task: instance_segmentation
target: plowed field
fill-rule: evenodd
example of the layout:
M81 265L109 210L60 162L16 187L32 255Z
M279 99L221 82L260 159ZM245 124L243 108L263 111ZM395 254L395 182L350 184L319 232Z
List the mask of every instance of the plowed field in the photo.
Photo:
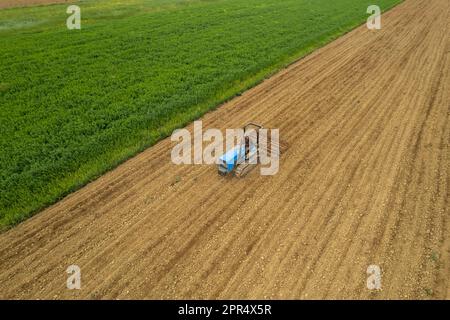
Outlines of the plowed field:
M279 174L261 177L256 169L243 179L225 178L218 175L215 167L206 165L178 166L171 163L170 154L173 143L166 139L54 205L0 236L0 298L7 298L390 298L450 298L450 37L450 2L446 0L425 1L407 0L382 16L382 30L370 30L362 26L292 65L276 75L203 117L204 128L238 128L250 120L271 128L280 128L280 138L288 143L289 149L282 156ZM382 272L382 291L371 291L366 288L367 266L380 265ZM71 263L81 267L82 290L66 290L66 269Z

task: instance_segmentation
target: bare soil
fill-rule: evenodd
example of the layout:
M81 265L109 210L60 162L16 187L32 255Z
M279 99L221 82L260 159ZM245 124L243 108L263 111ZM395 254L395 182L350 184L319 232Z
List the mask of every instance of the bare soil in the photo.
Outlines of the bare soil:
M450 299L450 37L450 0L408 0L382 16L382 30L372 31L362 26L292 65L266 81L203 117L204 128L238 128L250 121L259 122L270 128L280 128L281 138L289 144L277 175L265 177L254 171L242 179L220 177L212 165L177 166L171 163L170 154L173 143L166 139L16 227L0 235L0 298L261 298L265 298ZM82 290L66 290L66 268L73 263L81 267ZM380 265L382 272L382 290L372 291L366 287L368 265Z

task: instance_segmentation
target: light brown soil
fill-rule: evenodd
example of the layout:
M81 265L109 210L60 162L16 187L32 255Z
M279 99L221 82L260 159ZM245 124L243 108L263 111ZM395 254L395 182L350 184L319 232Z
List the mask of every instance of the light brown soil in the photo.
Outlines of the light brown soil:
M166 139L53 206L0 236L0 298L384 298L450 298L450 109L450 0L421 1L408 0L382 16L382 30L370 31L363 26L321 49L203 118L206 128L237 128L250 121L263 123L267 127L280 128L281 136L290 146L282 158L280 171L276 176L262 177L255 171L241 179L219 177L214 166L175 166L170 162L171 141ZM366 288L367 267L373 264L382 267L382 291L372 292ZM66 268L72 264L81 266L82 289L70 291L66 287Z
M5 8L17 7L21 7L37 5L42 5L58 3L67 3L72 4L78 1L76 0L0 0L0 9Z

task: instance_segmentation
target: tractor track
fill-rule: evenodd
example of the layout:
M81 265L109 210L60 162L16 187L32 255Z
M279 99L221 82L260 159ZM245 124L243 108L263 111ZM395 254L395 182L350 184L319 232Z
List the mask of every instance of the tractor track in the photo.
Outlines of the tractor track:
M262 123L265 127L280 128L281 138L290 146L281 159L279 174L262 178L256 169L243 179L224 178L217 175L215 167L206 165L176 166L170 162L171 141L165 139L76 192L0 236L0 298L85 298L89 299L170 298L263 298L450 299L450 125L450 1L407 0L382 16L382 30L370 31L362 26L300 60L202 118L204 128L238 128L250 121ZM72 264L80 265L82 276L82 290L67 290L65 269ZM367 267L374 264L382 268L382 291L371 291L366 288Z

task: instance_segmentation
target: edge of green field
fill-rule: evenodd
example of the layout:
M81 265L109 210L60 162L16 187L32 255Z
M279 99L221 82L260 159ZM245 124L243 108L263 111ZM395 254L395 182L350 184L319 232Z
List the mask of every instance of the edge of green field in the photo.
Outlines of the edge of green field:
M0 233L5 231L16 225L74 192L148 148L171 135L174 130L184 127L193 121L214 110L233 98L254 87L275 74L336 39L350 32L366 22L362 20L341 28L332 35L328 35L316 40L313 44L281 59L277 62L242 81L236 81L231 87L216 94L206 101L196 105L191 109L178 115L157 130L141 130L135 135L141 137L140 142L126 148L120 147L113 149L94 159L81 165L78 170L61 179L55 180L45 197L40 203L33 202L23 206L13 208L0 218ZM383 12L390 10L403 2L405 0L398 0L393 4L383 8Z

